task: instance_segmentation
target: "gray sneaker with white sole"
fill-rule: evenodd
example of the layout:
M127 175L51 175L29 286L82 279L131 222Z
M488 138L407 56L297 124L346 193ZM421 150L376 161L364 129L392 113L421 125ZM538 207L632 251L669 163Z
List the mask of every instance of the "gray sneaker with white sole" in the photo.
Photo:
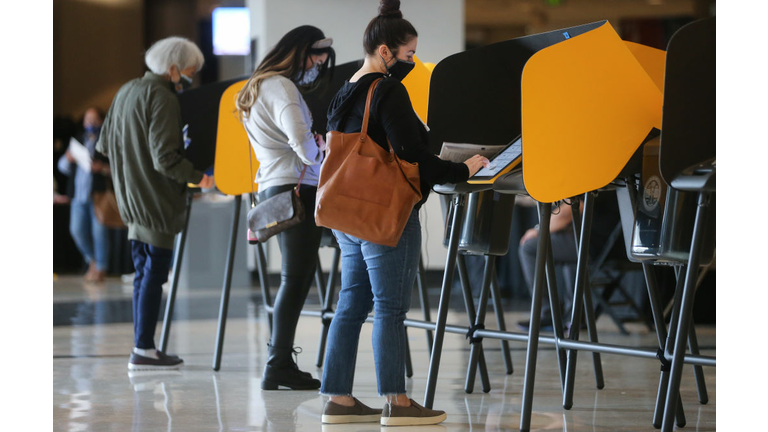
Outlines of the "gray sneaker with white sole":
M406 426L429 425L437 424L445 420L447 416L444 411L432 410L421 406L411 399L411 406L405 407L392 404L386 404L383 409L380 422L382 426Z
M345 406L329 401L325 405L322 416L322 423L331 424L364 423L373 422L378 422L382 414L382 410L371 408L363 404L355 398L353 398L356 404L352 406Z

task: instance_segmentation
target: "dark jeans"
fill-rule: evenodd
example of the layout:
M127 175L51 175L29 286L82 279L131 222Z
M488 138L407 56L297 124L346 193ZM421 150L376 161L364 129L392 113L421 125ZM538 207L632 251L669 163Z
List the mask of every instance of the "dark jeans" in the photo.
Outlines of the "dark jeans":
M154 335L159 315L162 295L162 286L168 279L168 275L173 253L171 249L162 248L138 241L131 240L132 254L135 270L133 304L133 311L135 346L141 349L155 349Z
M303 306L313 281L317 263L317 256L322 232L322 228L315 224L314 213L317 186L302 185L300 189L300 197L305 207L305 219L299 224L276 235L282 256L281 277L280 287L274 302L273 317L273 326L270 341L271 345L280 348L292 348L297 324ZM294 184L271 187L258 193L260 201L294 188Z
M573 231L569 229L551 233L551 241L554 261L556 267L562 267L563 264L576 264L577 260L577 253ZM532 295L538 237L525 241L519 248L519 254L524 276L529 290ZM565 314L570 313L573 295L572 290L573 281L564 281L567 283L558 283L558 293L561 305L563 305ZM551 321L551 312L548 297L545 290L542 303L541 315L547 324Z

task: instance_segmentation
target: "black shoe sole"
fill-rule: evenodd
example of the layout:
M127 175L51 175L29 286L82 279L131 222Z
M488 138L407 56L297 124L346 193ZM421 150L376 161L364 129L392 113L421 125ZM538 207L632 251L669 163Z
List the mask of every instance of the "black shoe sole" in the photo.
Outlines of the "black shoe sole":
M287 387L287 391L288 390L316 390L320 388L320 384L291 384L281 383L269 380L262 380L261 385L262 390L286 390L286 389L280 389L280 387Z

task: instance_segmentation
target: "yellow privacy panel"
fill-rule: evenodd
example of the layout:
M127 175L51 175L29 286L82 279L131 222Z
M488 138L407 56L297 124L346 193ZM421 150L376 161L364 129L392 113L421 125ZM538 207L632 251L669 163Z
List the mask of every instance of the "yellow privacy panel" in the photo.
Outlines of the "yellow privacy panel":
M663 93L663 87L665 70L666 56L666 52L662 50L633 42L625 41L624 43L649 76L653 81L658 89ZM661 129L659 125L657 128Z
M225 90L220 100L216 143L214 170L216 186L222 192L228 195L239 195L259 189L253 181L259 165L248 139L246 131L238 119L235 107L235 100L237 92L241 90L247 81L243 80L234 84ZM248 151L251 155L252 167L249 167L249 160Z
M414 110L423 122L426 123L427 117L428 97L429 85L431 74L431 69L427 68L415 55L414 57L415 67L406 77L402 82L409 94Z
M522 108L523 168L525 186L532 197L541 202L552 202L600 188L613 181L653 127L661 123L662 93L610 25L606 23L599 28L543 49L531 57L524 68L522 80Z

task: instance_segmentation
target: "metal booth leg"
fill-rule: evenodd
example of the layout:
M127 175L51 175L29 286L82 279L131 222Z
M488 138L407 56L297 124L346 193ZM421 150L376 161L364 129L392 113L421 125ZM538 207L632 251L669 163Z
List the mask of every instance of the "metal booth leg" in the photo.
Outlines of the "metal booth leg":
M552 317L552 321L555 337L561 387L562 392L564 389L565 381L566 359L566 352L559 347L559 340L564 339L564 329L559 298L552 247L550 242L547 248L547 253L546 274L548 289L550 308Z
M405 368L406 366L406 377L410 379L413 375L413 370L411 353L410 346L408 338L408 331L406 326L404 328L406 351Z
M319 254L318 254L316 267L315 278L315 282L317 289L319 301L322 306L325 298L325 286L326 282L322 272L322 268Z
M539 203L539 218L540 232L537 243L537 249L534 278L527 350L520 425L520 431L528 432L530 428L534 383L536 368L540 323L542 292L544 288L545 268L550 234L549 229L552 203Z
M664 349L667 341L667 331L664 314L659 295L658 285L656 279L654 266L647 262L643 262L642 267L648 294L652 317L656 331L658 346L658 352L657 356L662 362L662 373L660 376L657 394L657 400L652 424L657 429L661 427L663 399L667 387L668 377L664 371L665 367ZM634 209L637 200L636 193L632 180L626 179L625 181L631 205ZM684 424L685 420L682 403L678 403L678 414L680 421Z
M697 279L705 225L710 204L710 193L700 191L688 264L686 272L680 308L679 321L674 343L669 384L666 399L662 424L662 431L671 431L673 427L673 422L679 396L679 390L687 339L690 329L693 305L695 287Z
M701 365L692 365L697 392L700 404L706 404L708 401L708 396L704 377L703 368ZM688 337L688 347L692 355L700 355L696 333L692 316L691 319L690 331ZM702 273L706 273L706 268L698 274L696 286L694 288L694 296L699 284L702 279ZM679 282L683 268L678 268L676 272L676 279Z
M673 300L673 305L672 314L669 328L663 351L657 355L662 364L659 384L657 392L657 398L653 420L653 424L655 428L661 428L669 381L671 364L667 359L671 357L679 322L679 318L680 304L682 300L682 295L684 279L678 279ZM677 424L682 428L686 423L686 421L681 398L678 398Z
M483 338L474 338L474 329L485 329L485 319L491 282L495 269L494 267L496 256L486 255L485 260L484 273L480 299L478 307L479 307L474 323L470 322L470 329L468 333L471 345L470 355L465 384L465 393L473 393L476 368L483 350L482 343ZM490 385L486 386L484 379L483 390L486 393L490 391Z
M693 365L694 374L697 390L698 397L700 404L708 404L708 394L702 366L698 365ZM688 338L688 343L691 354L696 355L700 355L697 337L694 324L695 323L691 322L689 335Z
M598 338L596 328L596 320L594 310L589 268L589 250L588 248L583 251L587 254L584 258L584 264L585 272L583 276L583 295L585 319L590 342L598 343ZM594 374L595 378L596 388L600 389L604 389L604 378L601 359L601 354L597 352L592 352ZM578 211L573 213L573 227L579 228L583 222ZM578 245L581 237L577 228L574 231L576 238L576 244ZM590 228L586 232L588 237L591 232L591 225L592 221L590 219ZM581 321L578 322L580 331ZM578 339L578 331L575 338ZM574 323L570 322L573 328Z
M431 409L433 405L440 362L450 299L450 295L456 263L460 230L460 225L465 209L465 203L466 197L462 194L456 194L452 200L453 214L448 251L448 255L446 259L445 270L441 290L441 294L438 309L438 317L435 326L435 331L424 401L424 406Z
M491 295L498 327L500 331L505 332L507 331L499 286L495 272L493 272L491 283ZM506 369L506 374L509 375L514 371L510 352L509 341L505 340L501 340L500 343Z
M464 255L460 253L457 256L457 262L465 307L468 319L468 324L471 329L477 317L466 265L466 260ZM478 360L480 364L480 373L484 389L489 389L490 385L488 377L484 354L484 351L480 345ZM472 393L473 389L469 386L469 376L465 382L465 393ZM473 374L472 380L475 379Z
M186 201L186 211L184 227L182 231L176 236L175 243L175 249L173 265L173 273L170 288L166 302L166 306L159 346L159 350L164 353L166 352L169 338L172 318L180 275L181 265L187 235L188 231L191 208L193 200L193 192L187 190Z
M216 346L213 364L213 370L218 372L220 368L228 308L232 274L234 262L237 233L242 197L240 194L235 197L234 210L229 247L226 263L225 275L223 284L218 322L218 328L216 342Z
M332 312L332 303L335 296L335 287L338 274L341 255L340 247L335 249L331 267L327 284L325 291L325 296L323 302L322 315L322 325L321 334L318 347L318 351L316 359L316 365L318 368L323 367L325 350L329 328L332 319L325 316L326 313Z
M588 266L589 236L591 230L592 216L594 204L594 197L592 193L585 193L584 214L581 223L581 233L578 237L578 258L572 310L571 326L568 338L572 340L578 340L583 307L584 291ZM563 407L568 410L572 408L576 363L578 351L574 350L567 350L566 378L563 399ZM575 227L579 218L578 201L574 199L574 205L572 210Z
M642 265L650 302L651 311L656 329L658 345L659 359L663 358L663 351L667 338L667 332L662 309L658 293L658 288L653 267L650 263L643 263ZM668 377L665 373L661 373L659 382L656 406L652 423L656 429L661 428L663 399L663 395L666 391ZM681 404L678 409L681 419L685 419Z
M420 255L419 262L419 267L417 275L417 282L421 303L422 314L425 322L431 322L429 301L428 296L428 292L426 282L426 274L422 258ZM427 344L428 351L431 352L433 343L433 334L432 330L426 330Z

